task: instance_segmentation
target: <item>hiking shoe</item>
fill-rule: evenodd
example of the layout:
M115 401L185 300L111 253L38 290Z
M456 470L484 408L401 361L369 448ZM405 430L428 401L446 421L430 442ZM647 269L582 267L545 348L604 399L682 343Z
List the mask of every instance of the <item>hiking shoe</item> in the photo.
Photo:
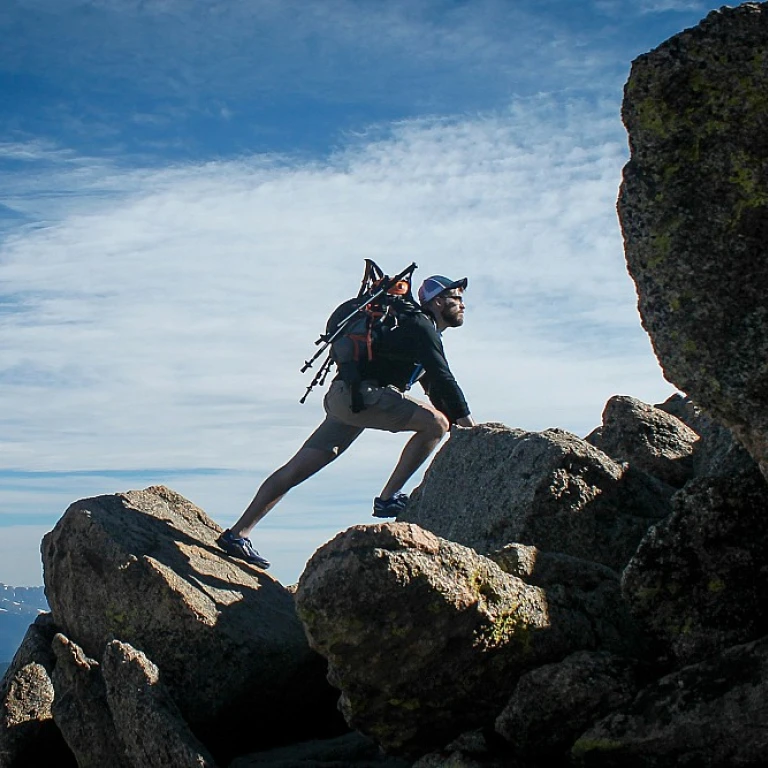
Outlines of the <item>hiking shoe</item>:
M386 518L396 517L400 512L404 511L407 506L409 498L407 494L403 493L396 493L390 498L385 500L380 497L374 498L373 517Z
M218 545L229 555L235 558L241 559L262 569L268 569L271 563L259 554L259 553L253 546L250 539L235 537L230 530L225 530L217 540Z

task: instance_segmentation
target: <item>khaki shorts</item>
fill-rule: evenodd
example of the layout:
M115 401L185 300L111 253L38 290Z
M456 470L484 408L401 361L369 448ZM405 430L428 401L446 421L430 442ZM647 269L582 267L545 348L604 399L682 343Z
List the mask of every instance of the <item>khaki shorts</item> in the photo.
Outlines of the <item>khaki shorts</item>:
M415 413L426 408L424 404L391 386L381 387L370 382L363 382L360 388L366 408L358 413L351 412L351 397L348 386L342 380L334 380L324 398L326 418L305 442L303 446L326 451L339 455L367 428L396 432L404 431Z

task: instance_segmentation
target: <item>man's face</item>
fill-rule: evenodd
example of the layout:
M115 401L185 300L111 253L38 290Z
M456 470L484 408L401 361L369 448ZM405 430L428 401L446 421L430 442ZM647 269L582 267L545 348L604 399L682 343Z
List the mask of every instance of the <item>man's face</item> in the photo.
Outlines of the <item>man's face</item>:
M435 299L435 306L446 327L458 327L463 324L465 308L461 289L451 289Z

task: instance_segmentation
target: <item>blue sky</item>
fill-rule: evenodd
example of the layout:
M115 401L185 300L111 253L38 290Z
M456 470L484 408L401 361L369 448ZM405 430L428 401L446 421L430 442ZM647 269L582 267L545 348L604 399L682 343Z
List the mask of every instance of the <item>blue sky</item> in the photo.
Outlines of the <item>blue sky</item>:
M188 497L224 527L236 519L267 472L288 458L322 417L321 391L298 405L310 376L298 373L332 307L357 291L367 257L392 275L415 260L419 280L436 273L469 278L466 325L445 335L446 350L476 418L531 430L561 427L583 436L599 424L605 400L618 393L657 403L676 391L663 378L637 315L635 289L626 273L615 203L628 145L618 111L631 61L719 6L696 0L476 0L319 0L6 0L0 8L0 89L0 387L0 581L17 585L42 584L39 542L73 500L163 482ZM286 584L295 582L311 552L344 527L370 521L370 500L380 490L404 442L403 436L366 433L346 456L289 495L255 531L254 542L274 563L273 574Z

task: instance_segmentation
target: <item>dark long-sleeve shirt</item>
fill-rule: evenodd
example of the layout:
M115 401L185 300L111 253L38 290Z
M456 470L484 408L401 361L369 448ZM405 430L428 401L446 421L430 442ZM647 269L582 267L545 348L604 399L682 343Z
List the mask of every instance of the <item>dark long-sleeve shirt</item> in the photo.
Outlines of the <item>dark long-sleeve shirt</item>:
M366 363L361 378L375 380L382 386L393 385L402 391L406 389L417 365L423 366L424 376L420 381L433 405L453 422L460 418L469 415L470 411L462 391L450 370L441 339L432 320L419 310L400 314L395 328L385 330L376 345L374 359Z

